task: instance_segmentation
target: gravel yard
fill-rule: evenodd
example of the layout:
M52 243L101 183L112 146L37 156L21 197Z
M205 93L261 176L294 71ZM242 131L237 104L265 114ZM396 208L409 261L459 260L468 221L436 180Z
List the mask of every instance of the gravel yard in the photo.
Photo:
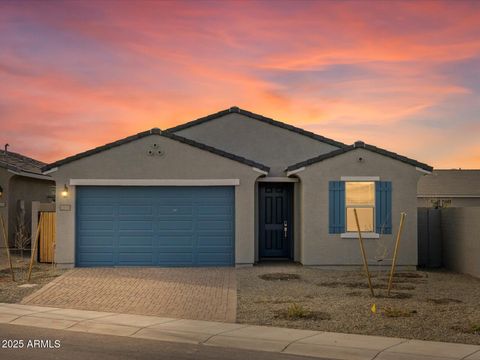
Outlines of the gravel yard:
M400 272L395 278L395 286L390 299L386 295L388 271L373 271L373 282L377 298L371 298L366 278L361 271L327 270L296 265L271 265L237 269L238 306L237 311L237 321L241 323L290 327L348 333L353 333L441 341L480 344L480 279L465 275L441 271ZM371 311L372 304L376 304L376 314Z
M26 280L28 268L28 259L26 258L22 261L20 257L13 255L12 258L12 263L14 267L16 282L12 282L9 265L5 255L3 253L0 257L0 303L16 303L21 301L26 296L36 291L64 272L63 270L54 269L53 271L51 264L35 264L32 270L32 275L31 284L36 284L30 288Z

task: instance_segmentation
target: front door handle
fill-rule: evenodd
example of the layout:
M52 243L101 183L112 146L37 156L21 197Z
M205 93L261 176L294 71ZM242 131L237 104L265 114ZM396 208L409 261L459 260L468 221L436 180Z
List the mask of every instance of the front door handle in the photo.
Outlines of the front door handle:
M288 233L288 222L286 221L284 221L283 225L284 237L286 240Z

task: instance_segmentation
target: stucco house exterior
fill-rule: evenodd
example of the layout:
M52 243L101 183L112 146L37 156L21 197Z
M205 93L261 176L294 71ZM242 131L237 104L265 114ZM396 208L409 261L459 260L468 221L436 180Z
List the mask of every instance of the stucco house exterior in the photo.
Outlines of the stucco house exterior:
M373 258L380 245L391 247L401 211L408 213L398 264L413 267L417 264L417 183L420 177L433 170L430 166L362 142L348 145L236 107L228 109L164 131L155 128L44 166L43 171L55 178L57 190L57 262L62 266L218 266L249 265L263 260L276 259L297 261L305 265L358 265L362 264L353 218L353 209L357 207L369 257Z
M32 201L39 201L43 203L52 202L54 199L54 193L53 188L55 184L53 180L50 176L42 174L41 168L47 164L26 156L10 151L0 150L0 213L4 219L9 240L9 246L13 248L17 221L17 216L20 206L24 207L26 224L29 230L30 228L32 208ZM3 235L1 237L0 247L4 247Z
M480 207L480 170L476 169L436 169L430 174L421 178L418 184L418 207L473 207Z

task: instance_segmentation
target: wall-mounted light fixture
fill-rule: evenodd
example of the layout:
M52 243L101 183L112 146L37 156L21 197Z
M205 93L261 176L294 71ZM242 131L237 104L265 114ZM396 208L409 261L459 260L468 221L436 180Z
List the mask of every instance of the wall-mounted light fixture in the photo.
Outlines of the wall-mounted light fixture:
M0 185L0 197L2 197L3 193L3 189Z
M61 193L62 197L67 197L68 195L69 190L68 189L67 185L65 183L64 188Z

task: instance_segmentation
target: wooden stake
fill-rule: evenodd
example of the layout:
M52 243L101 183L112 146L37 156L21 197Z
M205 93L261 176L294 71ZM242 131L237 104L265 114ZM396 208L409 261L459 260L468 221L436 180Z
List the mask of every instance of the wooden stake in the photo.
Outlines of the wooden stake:
M40 233L40 229L43 224L43 214L41 211L39 221L37 227L35 238L32 244L31 249L31 258L29 268L28 278L28 282L30 282L31 278L32 269L35 256L37 250L37 246L38 240Z
M364 266L367 276L369 286L372 297L374 297L375 296L372 284L366 256L362 236L356 208L354 208L354 213L358 232L359 238L360 247L362 255Z
M397 234L396 242L394 250L394 254L393 256L390 275L389 279L387 295L390 296L391 289L393 280L398 252L399 245L401 236L403 229L406 213L402 212L401 214L399 228Z
M5 223L3 217L3 215L0 215L0 219L2 224L2 232L4 239L6 252L7 254L7 260L8 258L11 273L12 281L15 282L15 278L14 273L10 252L6 230Z

